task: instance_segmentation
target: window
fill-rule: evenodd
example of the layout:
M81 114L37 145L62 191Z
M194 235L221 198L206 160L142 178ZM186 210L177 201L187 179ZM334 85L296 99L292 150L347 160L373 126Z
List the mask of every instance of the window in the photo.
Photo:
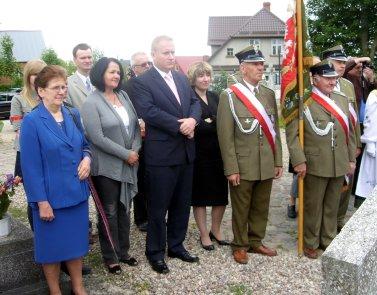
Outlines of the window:
M250 39L250 45L253 45L254 47L254 49L260 50L261 43L259 39Z
M283 47L282 49L283 44L283 40L281 39L273 39L272 42L272 55L278 55L280 52L280 55L283 51Z
M274 84L276 85L280 85L280 73L274 73Z
M233 57L234 53L233 55L233 48L227 48L227 56L229 57Z

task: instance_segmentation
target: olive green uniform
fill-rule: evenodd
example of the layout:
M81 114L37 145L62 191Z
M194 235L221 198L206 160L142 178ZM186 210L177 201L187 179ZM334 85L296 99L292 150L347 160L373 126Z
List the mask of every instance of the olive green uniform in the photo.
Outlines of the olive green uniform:
M298 118L291 121L286 127L287 142L293 167L305 162L307 166L306 175L304 179L304 243L305 247L315 249L319 247L326 248L331 242L336 235L337 225L337 214L343 179L349 168L349 162L355 162L355 136L353 128L349 118L350 131L347 145L346 135L338 120L329 113L319 104L310 98L306 104L309 109L314 123L319 129L324 129L330 121L334 123L333 133L333 140L331 129L327 135L319 136L310 125L306 116L304 114L304 150L300 147L298 135ZM340 93L332 93L331 98L342 111L350 118L348 102L345 96Z
M347 191L342 192L340 200L339 208L338 213L337 226L339 230L344 226L344 222L345 216L347 211L352 190L353 182L353 177L351 176L349 180L348 187ZM357 115L358 109L357 105L355 92L353 84L348 80L340 77L339 81L340 87L340 91L347 97L349 102L353 107ZM355 130L356 146L361 149L362 146L360 138L361 134L360 129L360 125L357 119Z
M274 129L276 133L275 142L275 154L272 150L264 133L258 124L254 132L247 134L241 131L231 111L228 92L224 91L221 93L217 117L217 126L219 142L224 166L224 172L226 176L239 173L241 181L239 186L230 186L230 193L232 205L232 225L234 236L233 249L246 249L259 247L265 234L268 216L270 196L275 167L282 167L282 151L280 135L278 124L278 113L274 91L260 83L257 98L261 102L274 125ZM245 106L232 92L231 101L233 102L235 115L244 129L250 129L255 119ZM247 87L242 80L243 85Z

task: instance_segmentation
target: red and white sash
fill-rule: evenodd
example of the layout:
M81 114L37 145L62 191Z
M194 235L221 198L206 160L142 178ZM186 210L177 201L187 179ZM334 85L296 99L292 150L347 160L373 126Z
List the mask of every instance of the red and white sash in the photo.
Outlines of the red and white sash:
M229 87L234 92L236 96L245 106L248 110L258 121L264 132L272 150L275 154L275 141L276 133L274 129L274 124L273 124L264 107L251 91L241 83L237 83Z
M354 109L352 104L350 103L349 102L349 106L350 116L351 114L350 118L353 126L355 129L357 122L357 115L355 109Z
M347 143L348 143L349 133L349 124L347 115L335 104L335 102L321 92L316 88L313 88L311 95L312 98L329 112L336 118L342 127L343 131L345 132L346 138Z

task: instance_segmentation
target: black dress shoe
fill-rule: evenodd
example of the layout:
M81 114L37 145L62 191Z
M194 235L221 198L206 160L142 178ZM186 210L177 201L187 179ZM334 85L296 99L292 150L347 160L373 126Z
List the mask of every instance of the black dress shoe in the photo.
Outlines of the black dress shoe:
M138 265L138 261L135 258L131 257L127 259L121 259L119 260L120 262L128 264L130 266L136 266Z
M82 266L82 274L83 276L91 274L91 268L89 266L83 265ZM66 275L70 276L68 269L65 262L61 262L61 269Z
M211 240L215 240L219 245L223 246L230 245L230 242L226 240L218 240L210 230L209 236Z
M150 261L149 262L153 270L161 274L166 274L170 271L167 265L163 259L162 260Z
M120 266L121 265L116 264L118 265L110 266L109 265L107 266L109 273L118 275L121 274L122 270Z
M82 265L82 274L83 276L91 274L91 272L92 272L90 267L86 265Z
M168 256L172 258L177 258L185 262L189 262L191 263L195 262L199 262L199 258L196 256L191 255L188 251L184 251L176 253L171 251L168 251Z
M297 216L296 209L295 205L288 205L287 208L287 216L290 218L295 219Z
M202 242L201 238L199 239L200 241L200 243L203 249L208 251L212 251L216 249L215 248L213 244L209 245L204 245Z
M147 232L147 228L148 224L147 222L144 222L139 225L137 225L137 228L142 232Z

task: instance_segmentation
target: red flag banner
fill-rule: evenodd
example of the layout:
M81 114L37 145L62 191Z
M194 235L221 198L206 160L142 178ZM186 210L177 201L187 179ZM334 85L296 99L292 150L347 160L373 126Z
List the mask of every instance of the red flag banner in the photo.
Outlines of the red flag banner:
M298 107L299 103L298 90L298 58L297 51L298 53L297 30L297 21L295 8L296 6L295 1L291 1L288 10L290 12L290 16L286 22L284 42L284 52L282 64L281 102L281 106L282 116L286 124L288 123L298 116ZM304 101L310 97L311 88L309 72L309 68L312 63L312 56L310 42L308 37L304 6L302 6L303 10L302 14L303 24L303 41L304 73L303 71L304 79Z

